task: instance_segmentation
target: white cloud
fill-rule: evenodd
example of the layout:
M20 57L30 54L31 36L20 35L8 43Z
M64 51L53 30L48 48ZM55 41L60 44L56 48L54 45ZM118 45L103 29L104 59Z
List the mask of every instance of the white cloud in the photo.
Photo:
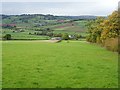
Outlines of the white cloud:
M107 4L110 3L108 4L112 3L110 4L120 1L118 0L103 0L105 1L101 0L0 0L3 2L104 2L102 3L106 2L105 3L107 2Z
M75 2L76 1L78 1L78 0L73 0L69 0L69 3L68 0L64 0L65 1L63 2L59 2L59 3L54 0L52 0L53 1L55 2L50 2L51 1L51 0L49 0L50 1L45 3L40 2L41 1L44 1L42 0L39 0L39 1L38 4L37 2L38 0L34 0L34 1L35 3L30 2L33 1L33 0L30 0L26 3L27 2L21 3L11 3L11 5L7 2L8 0L2 0L2 1L6 1L6 3L7 4L3 5L3 13L8 14L19 14L28 13L32 13L36 14L35 13L45 14L62 15L89 15L87 14L92 15L106 15L111 14L116 8L117 10L118 4L118 0L103 0L105 1L101 0L79 0L79 1L79 2ZM18 1L24 2L23 1L23 0L17 0ZM16 0L10 0L8 1L16 1ZM48 1L48 0L45 0L44 0L45 1L43 2ZM24 0L25 1L28 1L28 0ZM60 0L60 1L64 1L62 0ZM74 1L73 3L72 1L73 1ZM65 2L66 1L68 2Z

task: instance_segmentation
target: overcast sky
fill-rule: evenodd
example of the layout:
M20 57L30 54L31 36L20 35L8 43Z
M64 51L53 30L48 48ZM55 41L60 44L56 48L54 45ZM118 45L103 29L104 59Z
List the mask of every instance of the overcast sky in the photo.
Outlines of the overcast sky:
M54 1L56 0L2 0L2 3L1 2L0 6L2 5L2 10L0 10L0 14L13 14L11 15L20 14L44 14L61 15L74 16L85 15L89 15L106 16L110 14L115 10L117 10L118 6L118 1L120 0L61 0L57 2Z

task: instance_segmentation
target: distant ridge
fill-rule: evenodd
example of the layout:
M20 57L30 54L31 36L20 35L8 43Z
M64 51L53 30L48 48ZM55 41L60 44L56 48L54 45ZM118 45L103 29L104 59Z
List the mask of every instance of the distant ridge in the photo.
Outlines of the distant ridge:
M47 14L48 15L40 14L28 14L14 15L9 15L1 14L0 16L2 16L2 19L8 18L12 16L18 17L21 18L25 17L28 18L33 18L40 17L40 16L47 20L54 20L67 19L96 19L97 17L98 16L91 15L87 15L73 16L58 16ZM104 17L106 16L101 16Z

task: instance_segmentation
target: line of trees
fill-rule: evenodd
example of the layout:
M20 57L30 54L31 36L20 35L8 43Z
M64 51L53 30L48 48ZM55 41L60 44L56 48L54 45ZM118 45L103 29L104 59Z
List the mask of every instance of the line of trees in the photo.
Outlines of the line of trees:
M113 13L106 18L107 17L98 17L96 18L98 19L89 21L87 25L86 25L88 29L88 35L86 39L87 39L87 41L94 43L98 43L104 46L107 42L108 41L112 38L116 39L114 38L118 39L118 38L120 34L119 25L119 21L118 23L119 18L118 11L114 11ZM109 46L110 48L110 45L106 45ZM118 47L117 49L118 52ZM116 50L112 50L115 51L116 51ZM116 46L118 46L117 44Z
M59 33L47 32L43 33L45 32L34 32L34 34L28 33L31 35L42 35L52 37L60 37L64 40L68 40L73 39L77 40L82 38L86 38L81 35L79 34L74 34L70 35L67 33Z
M29 35L42 35L52 37L60 37L64 40L68 40L73 39L77 40L81 38L85 38L85 37L79 34L75 33L75 34L61 33L54 33L53 30L49 29L51 28L47 28L45 29L38 29L34 30L37 31L33 33L29 33Z

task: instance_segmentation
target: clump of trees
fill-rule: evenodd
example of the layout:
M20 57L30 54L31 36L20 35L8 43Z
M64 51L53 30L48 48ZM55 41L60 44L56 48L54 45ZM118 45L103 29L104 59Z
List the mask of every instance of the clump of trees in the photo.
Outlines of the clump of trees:
M53 30L49 29L51 28L48 28L44 29L35 29L36 33L35 31L33 35L43 35L46 36L44 35L49 36L51 37L53 34ZM32 35L32 34L31 33L31 35Z
M103 45L104 47L105 43L109 40L107 39L114 38L118 38L120 34L119 25L118 20L119 18L118 11L114 11L113 13L106 18L107 17L98 17L96 18L98 19L89 21L87 25L88 29L88 35L86 39L87 39L87 41L94 43L98 43Z

